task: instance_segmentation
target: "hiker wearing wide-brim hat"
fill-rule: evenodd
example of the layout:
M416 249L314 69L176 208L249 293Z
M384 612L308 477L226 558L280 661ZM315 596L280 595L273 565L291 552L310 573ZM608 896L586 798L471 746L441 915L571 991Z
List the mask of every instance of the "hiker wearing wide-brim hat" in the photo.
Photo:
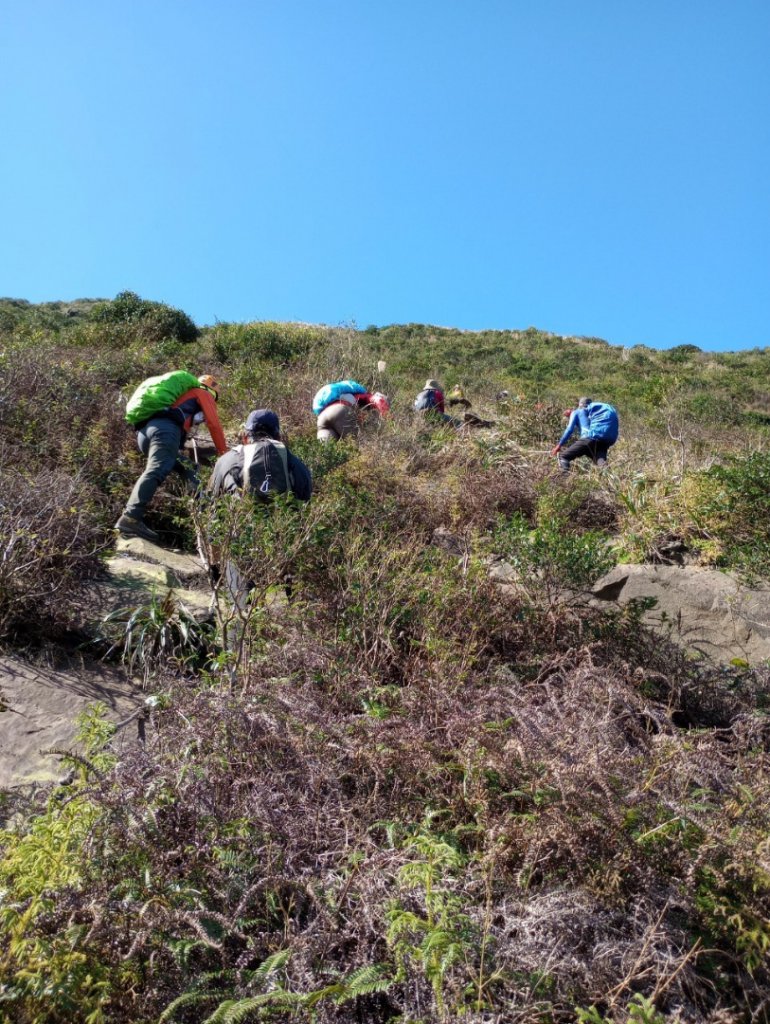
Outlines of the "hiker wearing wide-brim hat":
M446 416L444 404L445 401L443 391L439 382L435 379L429 378L415 400L413 409L434 419L441 419L448 422L451 418Z

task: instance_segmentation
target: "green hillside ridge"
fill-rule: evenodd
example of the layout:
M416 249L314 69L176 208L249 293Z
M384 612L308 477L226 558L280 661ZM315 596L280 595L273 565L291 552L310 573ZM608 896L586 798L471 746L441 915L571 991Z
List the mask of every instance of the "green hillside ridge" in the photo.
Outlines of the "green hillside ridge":
M527 330L470 332L414 324L367 328L264 322L198 327L180 310L125 292L113 299L39 304L0 299L0 640L7 650L50 659L84 641L77 609L115 543L112 527L143 464L122 415L125 400L142 378L177 367L218 377L222 420L231 439L249 409L265 405L277 410L291 447L313 470L316 492L307 508L280 501L266 514L245 501L210 512L167 481L148 517L167 545L195 551L195 525L228 545L243 574L257 583L250 616L241 623L222 608L214 626L194 626L161 599L136 613L131 633L105 623L103 643L80 649L129 661L148 682L147 742L116 757L109 747L110 726L91 715L69 777L47 801L6 794L0 863L0 1020L9 1024L136 1024L256 1021L481 1022L746 1022L770 1021L770 670L767 665L713 665L642 625L643 602L607 614L587 602L588 588L618 561L660 562L674 543L691 565L722 568L761 588L770 576L770 349L708 354L688 344L666 351ZM318 386L349 376L390 395L393 415L358 444L318 445L310 403ZM622 431L605 473L577 467L565 480L548 454L581 393L618 406ZM459 434L415 421L410 406L426 377L462 384L476 411L496 422L490 430ZM489 577L493 558L512 566L513 582L503 587ZM267 605L290 579L290 596L275 614Z

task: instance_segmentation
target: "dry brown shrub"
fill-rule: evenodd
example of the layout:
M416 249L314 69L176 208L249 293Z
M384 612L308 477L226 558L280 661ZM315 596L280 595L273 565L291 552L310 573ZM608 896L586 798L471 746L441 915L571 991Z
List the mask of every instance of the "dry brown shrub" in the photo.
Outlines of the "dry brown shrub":
M95 510L97 504L96 491L81 479L58 471L43 470L28 474L6 469L0 473L0 637L17 634L42 635L66 625L72 614L74 602L82 595L90 580L101 571L98 556L103 544Z

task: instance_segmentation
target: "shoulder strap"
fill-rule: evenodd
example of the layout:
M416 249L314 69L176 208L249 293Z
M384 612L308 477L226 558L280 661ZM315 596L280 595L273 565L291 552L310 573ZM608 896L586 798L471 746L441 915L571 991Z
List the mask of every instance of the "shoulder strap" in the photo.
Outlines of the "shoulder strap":
M288 458L286 446L281 442L265 438L259 442L247 444L243 446L244 463L243 468L243 480L242 487L245 493L249 488L250 469L258 448L265 448L268 444L277 451L282 463L287 484L291 486L293 482L288 465ZM269 490L269 476L262 485L266 494Z
M249 484L250 468L256 452L257 444L250 443L242 446L243 456L242 487L244 492L249 491Z
M291 489L293 485L292 473L291 475L288 464L288 455L286 445L279 441L272 441L270 442L277 451L281 460L287 485Z

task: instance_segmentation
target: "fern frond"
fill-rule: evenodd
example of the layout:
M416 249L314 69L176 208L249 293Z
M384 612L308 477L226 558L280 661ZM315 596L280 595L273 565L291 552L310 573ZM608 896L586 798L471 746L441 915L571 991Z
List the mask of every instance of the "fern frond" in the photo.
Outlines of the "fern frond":
M442 974L446 973L453 964L459 962L463 959L464 949L463 944L455 942L450 944L445 950L440 963L440 970Z
M331 999L338 1004L344 1002L347 997L346 994L347 989L343 982L338 982L310 992L304 996L304 1005L311 1009L324 1000Z
M189 962L190 955L194 950L202 948L204 944L198 940L185 938L168 943L173 957L178 966L182 968L186 968Z
M255 970L253 974L253 982L259 984L263 983L274 973L284 967L290 958L291 954L291 949L282 949L267 957Z
M39 751L43 756L57 756L65 760L81 766L94 775L101 781L105 779L105 774L98 768L87 758L70 750L56 747L52 747Z
M390 914L390 924L387 934L387 941L391 942L403 935L415 932L424 932L427 928L427 922L420 918L412 912L408 911L397 911Z
M370 964L353 971L344 981L344 994L340 997L335 998L335 1002L340 1002L360 996L378 992L384 992L392 985L393 979L385 973L387 969L384 964Z
M221 1003L209 1017L202 1024L223 1024L225 1019L225 1015L229 1010L238 1005L240 1001L232 999L227 999Z
M281 990L277 990L240 1000L225 1000L203 1024L242 1024L253 1014L258 1014L261 1009L267 1006L287 1008L301 1004L306 998L300 994Z
M426 936L422 944L422 948L426 953L431 952L442 952L452 946L453 936L451 932L438 928L434 928Z
M203 992L186 992L172 1001L165 1009L158 1019L158 1024L167 1024L172 1021L177 1010L193 1005L216 1001L221 998L221 993Z
M303 1005L311 1009L321 1002L328 999L339 1005L357 997L386 990L393 984L394 979L383 975L387 968L382 964L371 964L357 969L342 980L306 994L303 998Z

